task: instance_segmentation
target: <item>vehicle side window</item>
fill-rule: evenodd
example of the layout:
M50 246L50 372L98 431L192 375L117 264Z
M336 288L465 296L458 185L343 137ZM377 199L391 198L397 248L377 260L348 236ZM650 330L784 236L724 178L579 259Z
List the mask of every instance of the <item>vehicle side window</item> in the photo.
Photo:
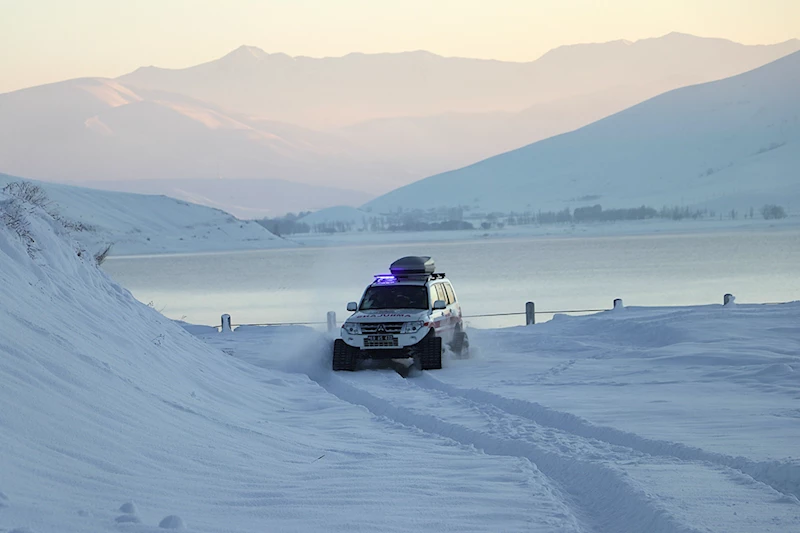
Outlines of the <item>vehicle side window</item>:
M443 301L447 302L447 297L446 292L443 287L442 284L437 284L433 286L435 287L436 295L435 300L443 300Z
M452 304L451 303L449 296L446 291L445 283L441 283L443 284L440 284L440 290L442 294L442 298L444 302L448 305Z
M448 297L447 301L449 305L455 303L456 301L454 292L450 283L445 283L444 286Z

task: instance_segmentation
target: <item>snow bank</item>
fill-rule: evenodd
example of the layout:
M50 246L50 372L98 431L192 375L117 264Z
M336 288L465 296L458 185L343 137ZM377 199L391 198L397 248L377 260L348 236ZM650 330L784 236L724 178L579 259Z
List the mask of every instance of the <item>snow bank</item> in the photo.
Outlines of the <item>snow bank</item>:
M295 246L274 235L255 222L239 220L225 212L167 197L105 191L51 183L23 180L41 187L45 191L50 203L49 211L57 213L71 221L82 224L83 230L75 233L75 237L90 251L99 250L112 243L111 255L242 250ZM0 174L0 188L21 179Z

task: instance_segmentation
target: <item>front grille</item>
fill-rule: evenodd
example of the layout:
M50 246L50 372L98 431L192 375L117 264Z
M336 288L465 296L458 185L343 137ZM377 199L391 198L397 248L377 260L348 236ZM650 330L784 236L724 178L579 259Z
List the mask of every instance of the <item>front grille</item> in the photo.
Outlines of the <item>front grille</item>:
M378 341L367 338L364 340L364 344L365 348L386 347L398 347L398 341L397 337L394 337L390 340L386 340Z
M362 334L398 334L402 331L403 323L361 323L361 330Z

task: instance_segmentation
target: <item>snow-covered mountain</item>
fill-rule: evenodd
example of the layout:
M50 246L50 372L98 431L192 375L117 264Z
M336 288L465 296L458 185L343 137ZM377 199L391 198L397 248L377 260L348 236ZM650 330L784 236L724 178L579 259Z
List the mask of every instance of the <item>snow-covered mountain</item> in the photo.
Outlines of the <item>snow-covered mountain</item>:
M103 191L81 187L26 180L0 173L0 189L11 183L25 181L41 188L47 196L48 210L81 227L72 236L94 254L111 245L111 255L215 251L287 247L295 245L274 235L255 222L240 220L223 211L163 196Z
M747 46L721 39L709 39L674 33L658 38L560 47L531 62L511 62L444 57L422 51L391 54L352 54L337 58L292 57L281 53L267 53L259 48L244 46L217 60L184 69L141 68L116 80L134 89L153 89L186 95L241 113L317 128L344 126L378 118L426 116L445 113L475 113L495 111L520 111L538 103L629 86L655 86L657 93L687 84L713 80L745 71L800 49L800 41L794 40L770 46Z
M477 113L472 110L420 116L415 115L380 118L349 125L336 131L353 143L395 165L403 165L412 174L428 176L461 167L540 140L576 129L672 89L724 78L744 72L800 49L800 41L794 40L772 46L751 47L720 39L706 39L684 34L673 33L662 37L631 42L624 41L566 46L555 49L526 67L535 73L535 81L529 81L529 99L522 110Z
M766 202L779 203L795 212L800 206L800 53L795 53L757 69L723 80L674 90L585 127L480 162L465 168L433 176L396 190L366 204L376 212L385 212L398 208L423 208L464 205L483 211L546 210L597 204L607 207L623 207L677 205L702 205L717 209L757 207Z
M232 115L214 106L184 96L154 91L133 90L113 80L94 78L72 80L0 95L0 172L59 182L91 182L145 180L183 180L183 189L202 196L203 183L193 184L191 180L237 179L241 198L251 198L246 208L281 209L281 195L264 194L255 180L282 180L327 187L317 193L310 188L305 192L323 206L334 205L350 195L357 201L359 197L346 190L335 191L340 183L370 190L369 185L382 177L381 169L363 157L356 157L354 147L337 136L277 122ZM333 205L324 201L332 192L334 197ZM166 193L170 187L165 183L159 193Z
M425 176L447 171L559 134L576 129L643 101L662 92L660 84L646 86L619 87L586 95L572 96L537 104L519 112L463 113L451 113L422 117L410 117L375 119L339 129L337 133L375 157L379 158L388 164L407 169L407 173Z
M442 57L422 51L396 54L351 54L345 57L316 59L273 54L245 46L215 61L184 69L143 68L114 80L92 78L72 80L0 95L0 171L37 179L127 191L167 194L236 212L240 216L275 215L339 205L355 206L397 187L580 127L673 88L738 74L800 49L800 40L765 46L747 46L724 40L672 34L653 39L569 46L553 50L536 61L520 63Z
M581 127L669 90L739 74L800 49L798 39L770 46L748 46L721 39L701 38L676 32L657 38L559 47L532 62L516 63L443 57L425 52L393 54L353 54L340 58L309 58L267 53L255 47L243 47L218 60L186 69L171 70L146 67L118 79L134 87L155 88L191 95L249 115L263 116L327 131L360 150L361 156L379 164L384 171L370 183L369 190L383 192L433 174L459 168L497 154Z

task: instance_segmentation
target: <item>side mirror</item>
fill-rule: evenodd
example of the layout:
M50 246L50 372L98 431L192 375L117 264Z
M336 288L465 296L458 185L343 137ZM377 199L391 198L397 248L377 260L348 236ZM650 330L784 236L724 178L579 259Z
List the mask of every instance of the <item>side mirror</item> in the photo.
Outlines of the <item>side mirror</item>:
M441 310L446 309L447 303L443 300L437 300L434 302L433 309L436 310Z
M352 312L358 311L357 310L358 304L356 303L358 302L349 302L347 305L347 311Z

